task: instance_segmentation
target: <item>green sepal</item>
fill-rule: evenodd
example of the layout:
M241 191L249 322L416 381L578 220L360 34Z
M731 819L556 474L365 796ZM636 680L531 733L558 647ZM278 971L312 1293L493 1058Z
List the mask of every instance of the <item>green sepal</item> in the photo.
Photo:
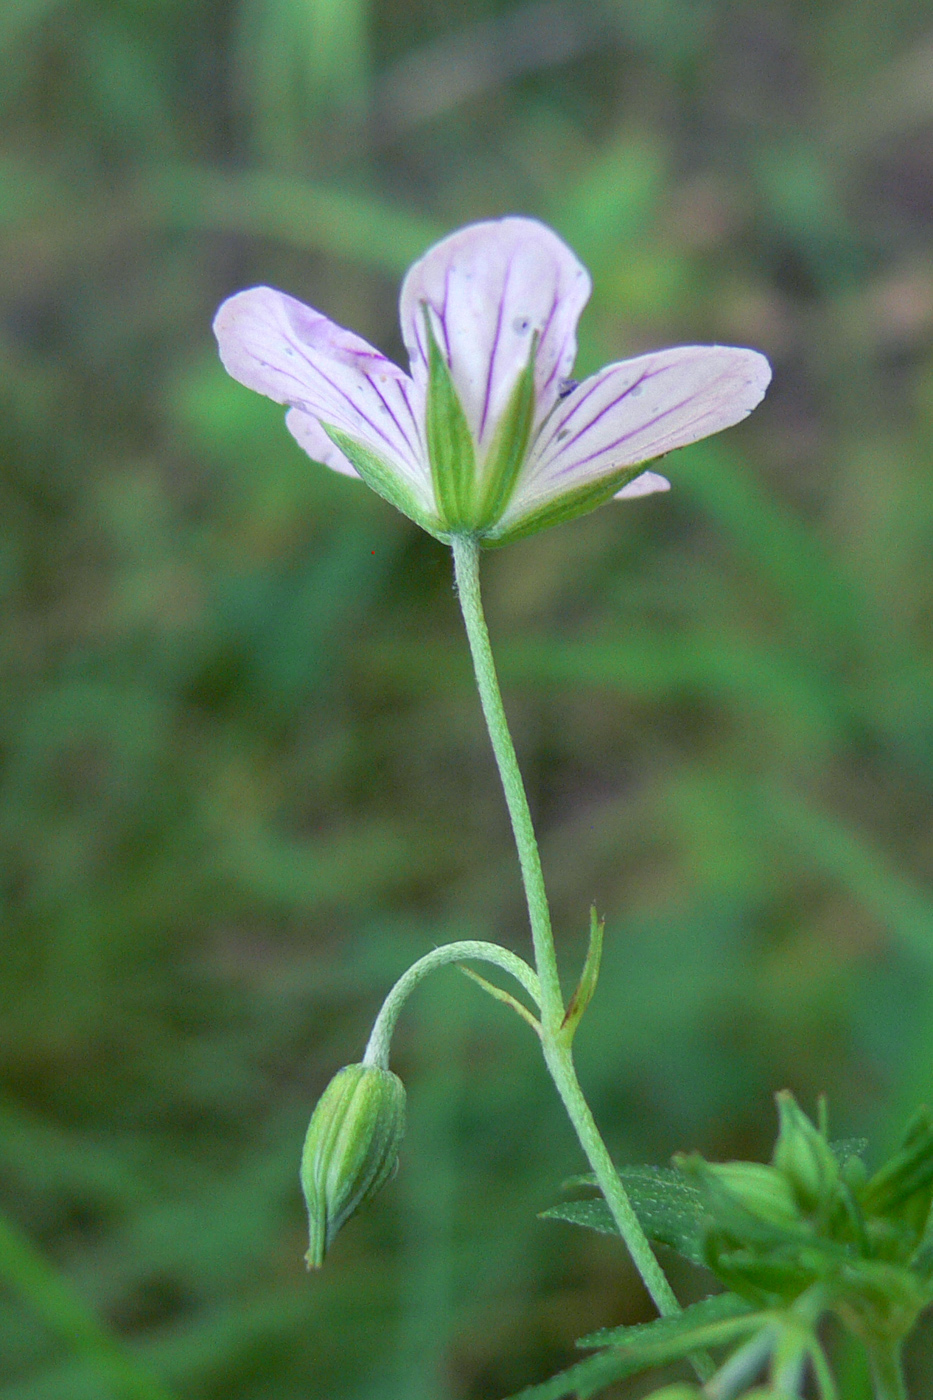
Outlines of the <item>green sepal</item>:
M443 538L439 521L431 519L419 505L397 472L384 458L342 430L322 421L320 425L329 438L347 458L367 485L390 504L436 538Z
M929 1291L910 1270L878 1261L858 1260L848 1269L834 1290L832 1308L848 1328L870 1348L880 1342L900 1342L913 1327L919 1313L930 1301Z
M568 1004L561 1026L559 1034L567 1044L571 1043L578 1025L591 1000L597 985L601 960L605 922L599 919L595 906L591 906L589 942L585 961L578 984Z
M512 391L508 405L498 424L494 439L484 465L482 475L482 495L476 519L476 529L481 530L496 523L507 507L526 457L536 405L535 378L535 364L539 337L537 330L533 335L529 358Z
M494 527L482 535L482 544L487 547L495 547L527 537L549 527L563 523L596 509L610 500L621 489L646 471L650 464L646 462L630 467L621 468L597 481L584 484L556 497L549 497L539 506L520 516L514 523L498 528Z
M726 1287L759 1306L770 1307L791 1303L819 1278L830 1274L840 1263L839 1251L830 1251L816 1246L804 1254L799 1247L774 1245L767 1249L735 1246L735 1240L724 1232L713 1229L706 1234L704 1241L704 1263Z
M426 442L434 489L443 531L454 531L474 528L476 476L475 449L472 435L446 359L437 341L429 313L425 306L424 313L427 332L429 377L425 419Z

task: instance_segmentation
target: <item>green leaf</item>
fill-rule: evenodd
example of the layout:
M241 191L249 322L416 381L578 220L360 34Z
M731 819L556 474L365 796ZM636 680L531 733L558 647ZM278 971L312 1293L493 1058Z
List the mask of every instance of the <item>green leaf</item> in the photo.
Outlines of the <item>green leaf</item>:
M667 1245L695 1264L703 1265L702 1232L705 1214L700 1191L673 1169L649 1166L622 1168L619 1174L640 1223L650 1239ZM542 1218L560 1219L608 1234L618 1234L617 1229L605 1201L601 1198L559 1204L542 1213ZM593 1184L589 1178L577 1178L580 1183Z
M731 1318L744 1317L753 1311L752 1305L734 1293L724 1292L709 1297L689 1306L679 1315L658 1318L648 1323L600 1330L578 1340L576 1345L581 1348L593 1348L611 1346L634 1350L648 1344L654 1345L679 1337L686 1327L690 1328Z
M483 494L476 524L480 529L497 521L507 506L526 456L536 403L534 370L539 336L537 330L533 336L528 362L513 389L509 404L498 425L495 436L483 470Z
M571 1396L586 1400L610 1384L651 1368L667 1364L709 1347L724 1346L766 1325L768 1320L752 1310L738 1313L739 1300L726 1306L728 1316L711 1318L704 1311L706 1304L717 1300L703 1300L676 1317L660 1319L641 1328L627 1329L639 1334L627 1345L614 1345L540 1384L527 1388L510 1400L559 1400Z
M556 1219L585 1227L604 1234L618 1234L618 1230L607 1204L602 1198L579 1201L574 1201L552 1207L540 1213L541 1219Z
M428 452L436 498L444 527L451 530L473 528L475 512L474 495L476 471L474 442L447 361L437 341L429 314L425 307L425 320L428 338L429 378L425 426Z

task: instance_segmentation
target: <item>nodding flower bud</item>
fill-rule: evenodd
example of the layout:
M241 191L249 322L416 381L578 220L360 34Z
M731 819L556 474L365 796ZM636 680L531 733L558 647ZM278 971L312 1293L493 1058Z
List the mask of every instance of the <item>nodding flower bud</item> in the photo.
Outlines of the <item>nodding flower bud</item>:
M316 1106L309 1125L302 1154L301 1183L308 1210L310 1241L306 1257L309 1268L321 1267L327 1250L343 1224L359 1207L374 1196L395 1170L405 1123L405 1089L400 1079L389 1070L372 1065L354 1064L341 1069L329 1083Z
M839 1165L825 1137L801 1110L789 1092L783 1091L776 1095L781 1126L773 1157L773 1165L784 1174L790 1183L799 1204L805 1210L810 1211L829 1204L832 1200L840 1179Z

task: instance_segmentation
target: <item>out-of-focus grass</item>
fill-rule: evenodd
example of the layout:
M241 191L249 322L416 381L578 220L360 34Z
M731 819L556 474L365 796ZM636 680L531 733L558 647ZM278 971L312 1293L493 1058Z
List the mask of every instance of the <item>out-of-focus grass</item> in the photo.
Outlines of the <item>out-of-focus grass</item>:
M579 1039L581 1072L619 1160L764 1151L774 1088L829 1092L839 1131L886 1135L933 1081L933 678L931 674L933 343L933 64L928 13L917 3L506 3L255 0L227 3L17 0L0 11L0 772L3 953L0 963L0 1193L12 1243L0 1256L0 1400L76 1400L142 1393L249 1400L479 1400L506 1392L566 1359L574 1335L648 1312L620 1252L535 1217L580 1161L524 1029L451 971L418 994L400 1029L395 1064L410 1085L411 1127L398 1180L341 1237L322 1275L306 1277L295 1165L313 1099L338 1064L357 1058L381 994L407 961L447 937L495 937L526 947L520 891L442 550L356 485L308 464L282 429L281 412L223 377L207 329L218 300L251 281L282 285L401 356L393 309L398 275L435 236L466 220L519 209L552 220L592 267L596 290L581 331L581 367L678 340L754 344L775 362L772 394L746 426L670 460L671 496L600 513L487 559L489 611L541 838L569 982L581 957L590 900L608 916L604 978ZM929 1336L913 1354L915 1395L933 1381Z

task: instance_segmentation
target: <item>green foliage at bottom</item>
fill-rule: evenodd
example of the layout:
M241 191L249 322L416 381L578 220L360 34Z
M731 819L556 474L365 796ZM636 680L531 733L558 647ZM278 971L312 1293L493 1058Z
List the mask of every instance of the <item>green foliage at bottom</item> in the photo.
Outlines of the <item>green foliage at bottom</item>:
M780 1129L770 1166L753 1162L708 1163L697 1154L675 1158L676 1171L647 1168L620 1172L643 1228L652 1240L673 1247L692 1263L701 1263L725 1289L653 1323L604 1330L581 1339L577 1346L599 1349L597 1354L544 1383L524 1390L515 1400L585 1400L625 1377L713 1350L718 1368L701 1393L719 1400L801 1394L810 1368L821 1400L838 1400L839 1393L821 1339L821 1325L832 1315L864 1350L878 1400L901 1400L905 1393L901 1359L904 1342L933 1298L933 1116L924 1108L912 1119L895 1153L872 1174L849 1144L834 1145L785 1092L778 1095ZM545 1214L606 1233L605 1202L588 1200L553 1208ZM767 1371L769 1389L756 1385Z

